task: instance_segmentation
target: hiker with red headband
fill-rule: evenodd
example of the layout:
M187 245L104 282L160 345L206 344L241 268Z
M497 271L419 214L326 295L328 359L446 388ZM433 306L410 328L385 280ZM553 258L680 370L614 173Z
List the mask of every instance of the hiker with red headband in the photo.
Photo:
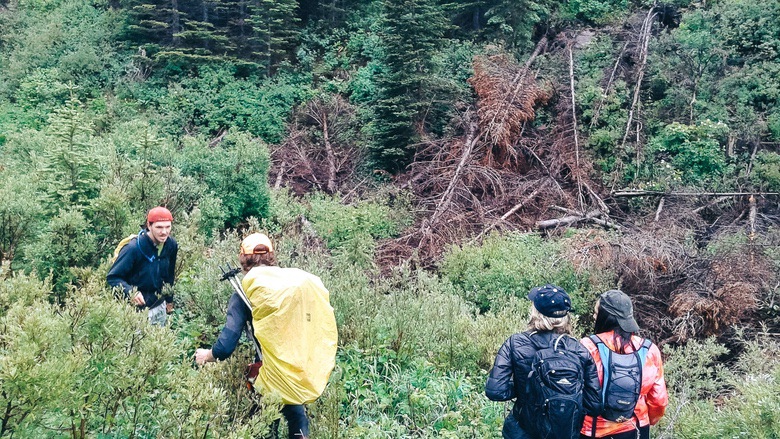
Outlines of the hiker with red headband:
M145 226L137 235L123 241L114 262L107 275L107 281L110 286L121 290L122 294L140 309L149 309L149 323L160 325L165 325L168 313L173 311L173 295L172 290L178 247L176 241L170 236L173 218L171 213L166 207L155 207L148 212Z

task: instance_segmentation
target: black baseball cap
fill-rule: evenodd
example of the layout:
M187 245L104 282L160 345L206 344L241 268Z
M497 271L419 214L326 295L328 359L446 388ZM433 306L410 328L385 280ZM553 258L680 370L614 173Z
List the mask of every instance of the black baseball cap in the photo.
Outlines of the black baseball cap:
M570 298L564 289L555 285L549 284L532 288L527 297L532 301L535 308L544 316L555 318L565 317L572 308Z
M599 308L604 310L615 317L621 329L627 332L634 333L639 331L639 327L633 315L633 306L631 300L626 294L619 290L610 290L600 294L599 304Z

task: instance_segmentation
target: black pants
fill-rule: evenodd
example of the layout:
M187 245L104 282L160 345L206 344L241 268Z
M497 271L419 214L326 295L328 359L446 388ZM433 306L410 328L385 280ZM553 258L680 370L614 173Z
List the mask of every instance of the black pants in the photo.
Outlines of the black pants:
M607 436L601 437L598 439L649 439L650 437L649 432L650 428L648 424L648 426L640 427L638 431L634 430L623 432ZM591 439L591 435L584 435L580 434L580 439Z
M309 437L309 421L303 405L284 405L281 411L288 425L288 439L300 439ZM280 421L278 419L271 424L271 433L268 439L279 439L278 430Z

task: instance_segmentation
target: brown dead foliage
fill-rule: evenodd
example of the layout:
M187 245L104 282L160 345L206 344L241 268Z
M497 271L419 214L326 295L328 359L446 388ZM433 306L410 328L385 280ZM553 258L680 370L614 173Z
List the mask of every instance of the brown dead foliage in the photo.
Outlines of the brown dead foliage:
M271 153L272 164L269 174L269 180L275 188L285 186L290 188L298 195L314 190L319 190L334 193L353 180L359 159L359 149L354 145L355 115L354 108L344 99L337 94L314 99L304 104L295 111L284 142L272 148Z
M550 209L555 205L579 210L586 207L580 200L587 200L603 211L603 202L593 189L599 186L590 179L591 163L579 150L571 134L573 122L570 99L559 99L557 110L563 114L551 133L547 126L533 127L529 122L534 119L537 107L548 103L553 87L540 86L529 69L530 61L546 46L540 43L531 58L522 67L505 54L475 58L474 64L475 75L470 81L478 95L477 108L466 108L451 125L461 135L436 141L430 140L421 144L402 186L411 190L417 198L421 219L408 234L398 240L401 245L414 248L422 261L434 261L448 243L459 242L466 238L479 239L492 230L534 230L537 219L561 216L559 212ZM388 245L386 256L381 249L377 258L390 261L411 251Z
M504 166L517 159L514 146L521 136L526 123L534 120L537 106L546 104L552 93L536 81L535 76L529 69L511 61L508 55L502 53L489 56L476 56L473 63L474 76L468 80L478 96L477 109L480 130L484 133L484 140L491 146L484 151L483 162L490 166Z
M695 337L699 338L721 334L724 330L738 323L757 309L759 289L756 285L744 282L732 282L724 285L711 293L700 291L686 290L676 293L669 308L669 312L673 317L673 335L679 343Z

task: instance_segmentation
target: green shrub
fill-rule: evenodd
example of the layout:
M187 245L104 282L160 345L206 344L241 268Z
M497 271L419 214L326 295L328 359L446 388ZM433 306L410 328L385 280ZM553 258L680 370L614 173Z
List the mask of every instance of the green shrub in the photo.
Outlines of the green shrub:
M728 437L775 438L780 427L780 367L775 354L778 348L776 341L764 339L748 342L745 351L738 359L735 373L726 375L726 388L721 384L716 394L705 399L689 399L685 387L669 397L673 404L667 412L675 415L666 417L663 421L667 431L671 430L673 437L686 439L701 438L712 439ZM676 361L692 366L694 370L692 375L682 368L673 368L669 372L670 377L681 374L675 378L681 386L686 375L694 380L694 386L699 388L716 387L716 383L706 382L712 379L708 374L701 375L701 363L697 364L697 360L717 353L721 349L709 342L702 347L710 352L703 355L696 354L693 361L676 355L676 360L669 360L672 365ZM695 353L695 345L685 350L689 353ZM705 360L705 364L712 360Z
M203 184L210 193L218 197L220 206L225 210L224 217L228 226L236 226L250 216L263 218L268 216L269 205L268 171L270 158L269 153L264 143L242 132L230 132L216 145L210 146L204 140L190 137L184 139L184 144L180 154L173 161L184 175L193 179L196 184Z
M727 171L727 163L723 143L728 129L724 124L705 121L698 125L684 125L676 122L668 125L656 136L648 142L648 153L651 157L649 174L654 181L670 186L681 183L697 185L707 187L719 182Z
M511 297L525 297L532 287L549 283L561 286L571 295L575 312L589 312L586 308L587 274L577 274L572 265L561 256L562 245L557 241L544 240L536 235L529 234L511 233L504 236L494 234L488 237L481 245L471 244L450 248L444 256L440 269L443 276L457 287L460 295L477 305L483 312Z
M36 186L32 177L28 172L19 174L10 170L0 170L0 261L7 260L11 261L15 259L16 251L35 236L36 232L41 226L44 205L37 200Z
M266 396L255 419L248 420L249 408L254 402L242 385L241 374L248 358L238 354L234 360L211 365L197 370L192 367L192 346L174 330L148 325L145 315L118 301L102 285L102 278L91 276L83 279L85 288L72 291L61 306L49 304L40 297L47 295L46 285L16 275L0 288L0 300L14 299L0 318L0 394L0 401L5 409L2 416L2 436L27 437L53 437L52 429L72 437L258 437L267 433L270 422L278 417L279 401Z
M53 276L53 285L58 299L62 300L67 286L77 278L72 271L71 267L85 267L95 263L98 257L95 236L90 230L90 226L82 212L76 209L63 210L50 221L35 242L30 243L25 249L25 258L32 266L41 278Z
M330 197L323 194L316 194L307 199L310 207L310 220L318 234L324 239L328 247L332 249L342 246L349 240L358 235L367 235L374 239L381 239L393 237L411 222L410 207L404 198L370 200L347 205L342 204L338 196Z
M768 191L780 191L780 154L768 151L761 151L756 155L756 159L752 177L753 183L758 187L764 188Z
M312 433L320 437L332 438L343 437L378 438L415 436L455 438L466 437L499 438L503 415L502 405L489 402L480 392L486 376L469 377L457 372L442 372L423 360L415 361L407 367L399 366L392 351L380 350L364 350L349 346L340 351L337 358L337 368L324 395L312 408L313 418L317 420L328 404L333 405L338 397L341 407L339 419L323 420L321 430L316 423Z

